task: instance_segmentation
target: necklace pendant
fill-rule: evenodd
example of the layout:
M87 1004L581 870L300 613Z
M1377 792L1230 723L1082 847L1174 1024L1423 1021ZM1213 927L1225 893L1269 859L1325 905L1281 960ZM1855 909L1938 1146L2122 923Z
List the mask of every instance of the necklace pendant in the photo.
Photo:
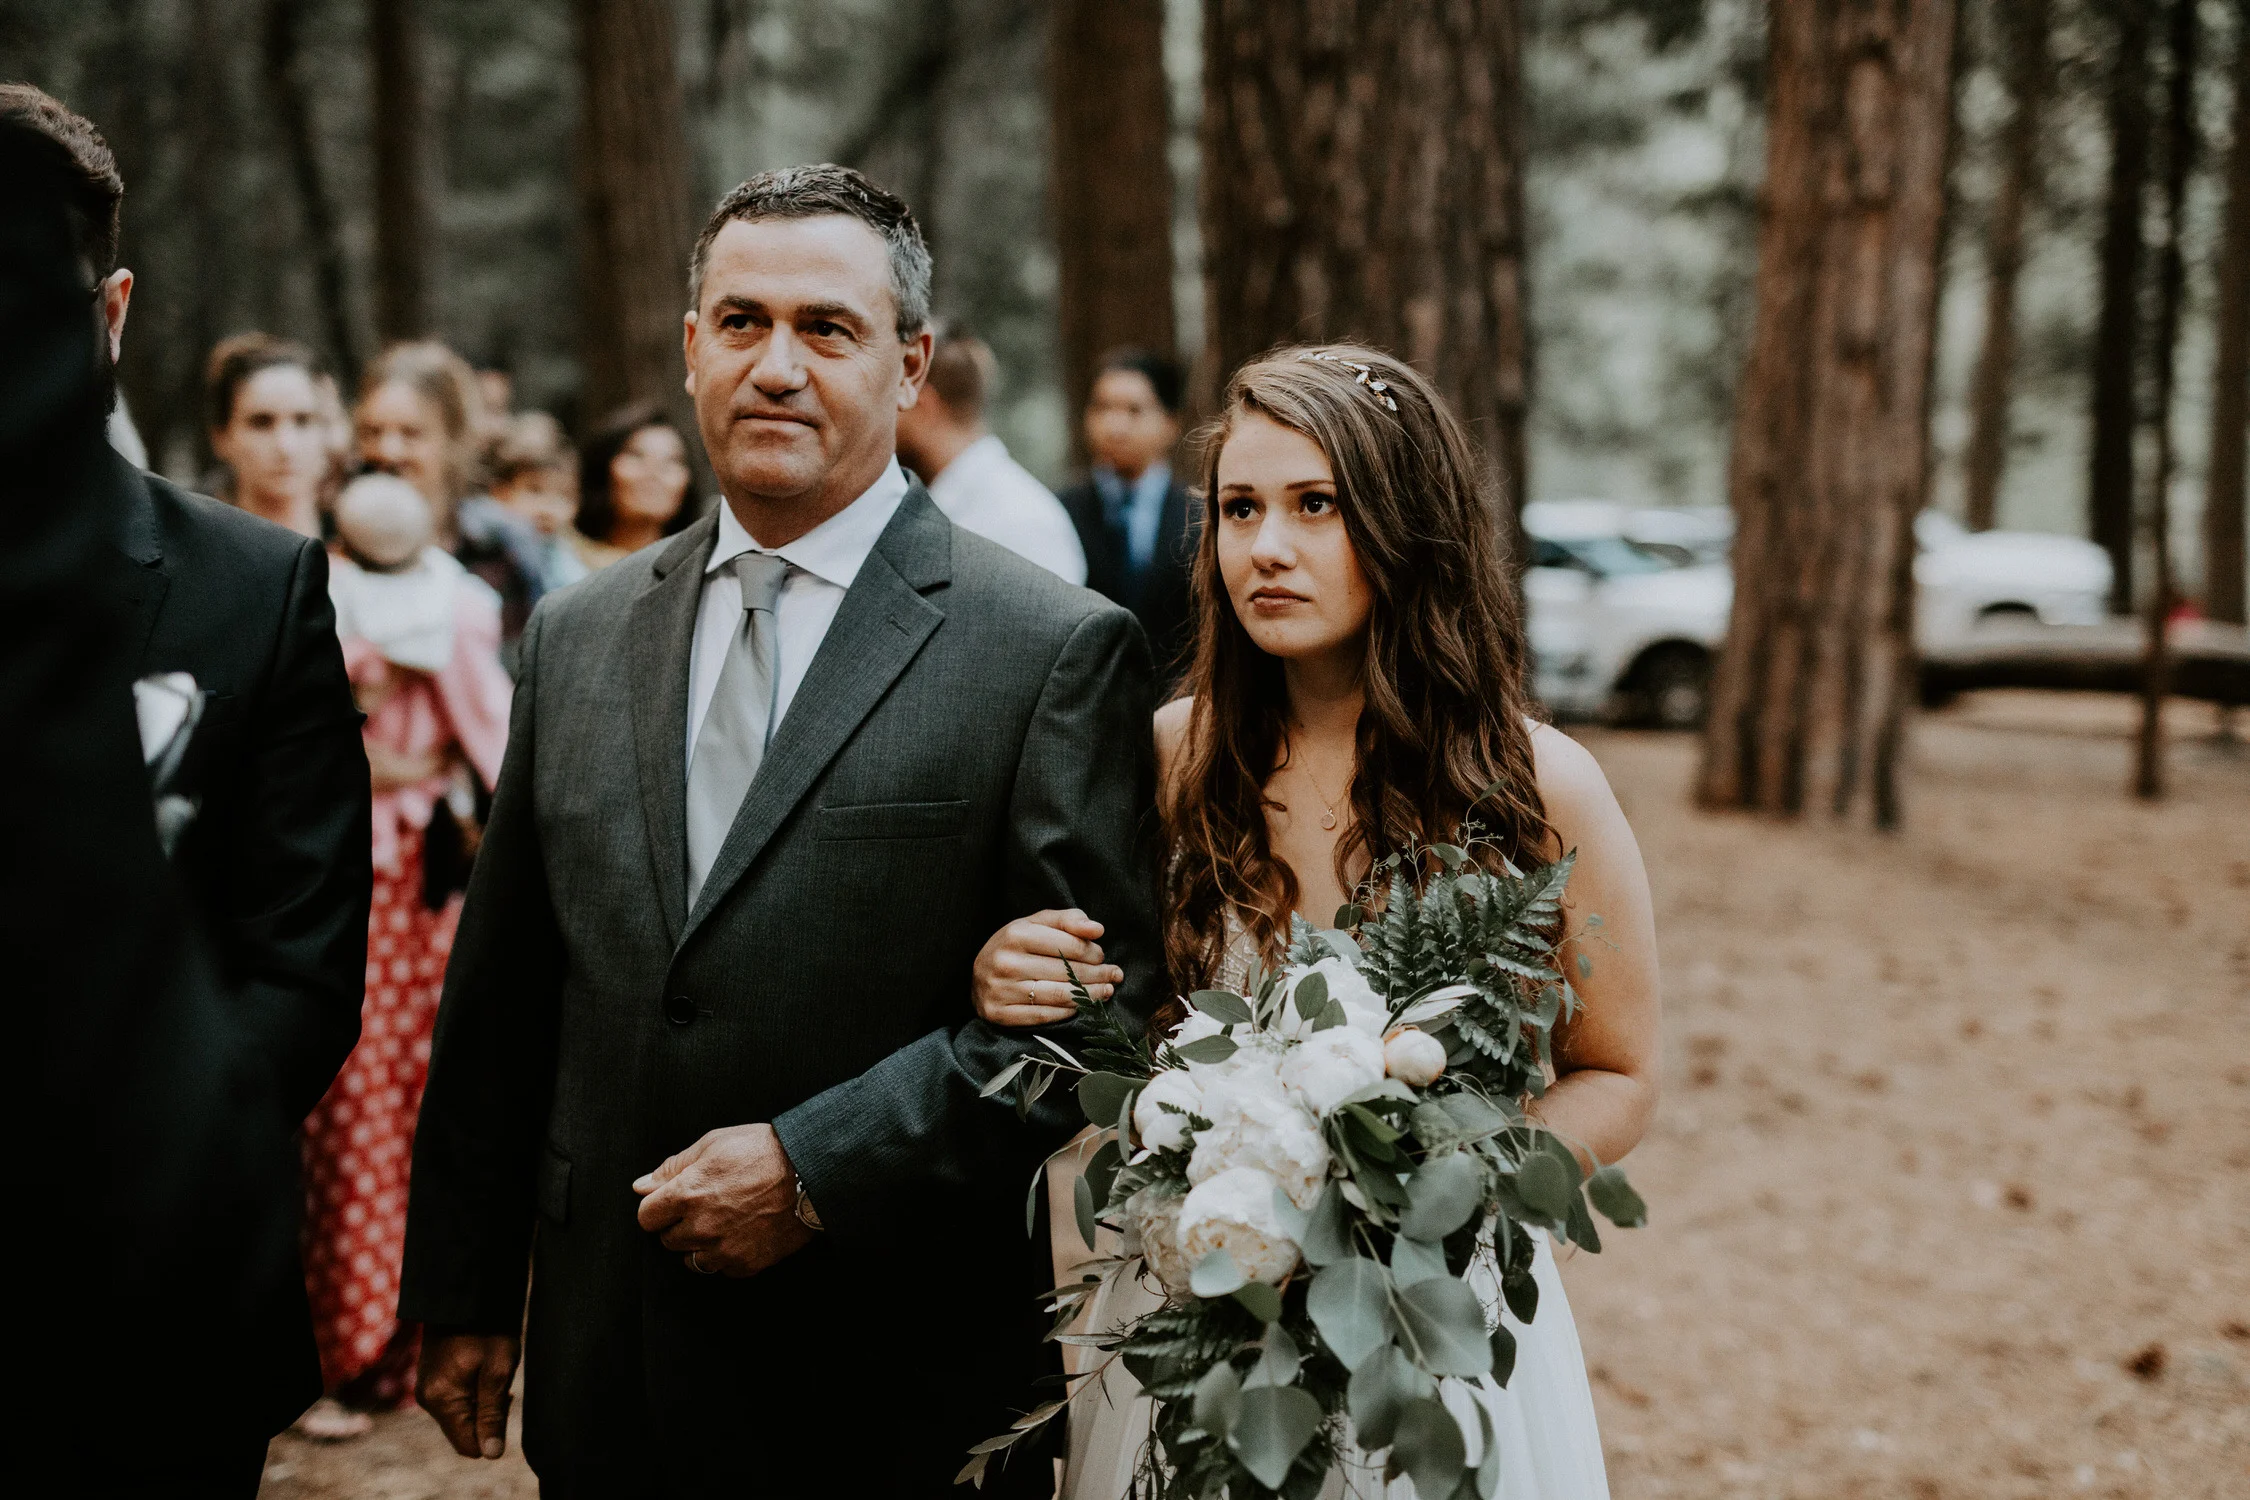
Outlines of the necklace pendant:
M1333 811L1323 813L1322 826L1324 830L1333 831L1338 825L1337 816Z

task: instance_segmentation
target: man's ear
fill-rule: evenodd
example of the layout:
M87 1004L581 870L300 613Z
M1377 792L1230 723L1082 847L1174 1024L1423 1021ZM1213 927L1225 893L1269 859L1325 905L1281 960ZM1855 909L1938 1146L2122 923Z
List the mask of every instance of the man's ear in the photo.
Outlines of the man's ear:
M934 347L934 337L926 327L910 339L902 341L902 374L897 403L898 409L905 410L914 406L929 371Z
M695 345L699 324L699 314L692 308L683 315L683 357L685 366L684 389L692 399L696 393L696 366Z
M104 313L111 363L116 363L120 356L123 335L131 295L135 282L134 274L128 269L120 267L104 280L102 288Z

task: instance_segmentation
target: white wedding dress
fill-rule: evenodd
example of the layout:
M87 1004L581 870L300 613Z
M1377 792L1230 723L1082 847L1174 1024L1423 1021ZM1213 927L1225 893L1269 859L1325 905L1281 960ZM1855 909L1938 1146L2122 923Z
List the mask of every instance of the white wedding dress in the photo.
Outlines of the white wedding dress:
M1479 1396L1491 1415L1501 1462L1498 1500L1609 1500L1605 1464L1583 1354L1551 1246L1543 1233L1535 1232L1537 1305L1532 1323L1521 1323L1504 1306L1489 1262L1477 1262L1468 1278L1491 1317L1496 1311L1516 1338L1516 1361L1509 1382ZM1124 1500L1151 1439L1154 1407L1122 1363L1111 1359L1099 1379L1099 1389L1079 1393L1069 1410L1068 1456L1060 1500ZM1382 1463L1352 1446L1330 1476L1321 1500L1422 1500L1408 1479L1385 1483ZM1080 1325L1082 1331L1108 1332L1161 1306L1163 1293L1150 1282L1118 1278L1103 1288ZM1223 987L1244 989L1256 959L1238 928L1217 981ZM1085 1253L1066 1214L1057 1215L1058 1250L1068 1244L1073 1261ZM1095 1350L1069 1348L1071 1370L1089 1369L1106 1356ZM1114 1234L1103 1229L1101 1254L1118 1254ZM1057 1176L1076 1159L1068 1152L1054 1163Z

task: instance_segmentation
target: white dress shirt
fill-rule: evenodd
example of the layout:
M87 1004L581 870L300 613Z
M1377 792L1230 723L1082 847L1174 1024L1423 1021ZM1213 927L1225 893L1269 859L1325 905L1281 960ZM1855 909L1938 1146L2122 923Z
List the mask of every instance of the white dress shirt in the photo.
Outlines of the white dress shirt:
M689 663L690 693L686 755L691 768L695 743L715 692L730 642L743 623L740 583L730 564L742 553L756 551L779 556L791 565L775 610L777 679L771 728L777 731L850 586L908 491L908 481L895 458L872 486L848 506L793 541L775 549L760 546L721 499L715 545L706 570Z
M1004 546L1075 585L1084 585L1088 569L1077 531L1061 502L1028 471L1014 460L998 435L986 434L961 451L927 486L933 502L955 523Z

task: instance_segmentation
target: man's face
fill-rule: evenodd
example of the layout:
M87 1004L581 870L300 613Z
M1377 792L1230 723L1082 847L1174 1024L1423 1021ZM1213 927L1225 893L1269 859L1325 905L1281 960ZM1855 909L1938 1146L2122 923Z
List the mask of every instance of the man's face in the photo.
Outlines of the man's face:
M1109 370L1098 376L1084 416L1088 451L1096 463L1107 466L1126 479L1136 478L1152 464L1168 455L1180 435L1179 421L1161 404L1149 379L1137 370Z
M849 216L827 215L808 219L729 222L710 246L698 307L685 320L686 388L694 399L699 429L722 488L730 497L771 503L818 497L847 501L873 482L893 452L898 412L913 403L927 365L929 335L900 340L886 247L876 232Z

